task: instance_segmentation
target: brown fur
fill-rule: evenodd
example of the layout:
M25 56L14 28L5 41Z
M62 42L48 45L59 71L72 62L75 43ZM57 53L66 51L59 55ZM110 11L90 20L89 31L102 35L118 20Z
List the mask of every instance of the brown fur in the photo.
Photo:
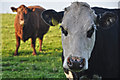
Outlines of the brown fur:
M41 14L43 10L44 11L45 9L39 6L32 6L26 7L25 5L21 5L21 6L17 8L11 7L12 11L16 11L17 13L16 17L15 18L14 24L15 30L16 40L17 44L15 54L13 55L18 55L18 51L20 44L20 39L24 41L24 42L30 38L31 38L31 45L33 49L33 55L36 55L35 44L36 39L38 36L40 45L40 52L42 49L42 41L44 34L46 34L48 32L49 28L50 27L46 24L44 22L41 18ZM20 24L20 20L24 20L24 24L22 25Z

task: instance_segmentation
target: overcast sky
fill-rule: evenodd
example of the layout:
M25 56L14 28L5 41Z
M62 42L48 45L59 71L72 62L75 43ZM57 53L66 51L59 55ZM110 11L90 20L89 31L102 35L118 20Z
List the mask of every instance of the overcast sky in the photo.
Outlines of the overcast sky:
M46 9L55 9L57 11L62 11L63 9L71 4L71 2L79 1L80 2L86 2L92 7L97 6L97 7L112 8L118 8L118 4L119 0L0 0L0 13L13 13L10 9L10 7L15 6L13 7L18 7L22 4L26 5L27 6L35 5L39 5L45 8Z

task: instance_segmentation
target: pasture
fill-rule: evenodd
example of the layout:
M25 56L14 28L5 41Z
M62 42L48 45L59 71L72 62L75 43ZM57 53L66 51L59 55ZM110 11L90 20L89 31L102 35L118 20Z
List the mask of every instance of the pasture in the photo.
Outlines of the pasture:
M31 41L30 39L24 43L22 40L21 43L18 53L19 53L19 56L13 56L16 46L15 31L14 26L14 22L15 14L2 14L2 25L1 29L2 41L2 78L65 78L64 72L63 71L61 55L62 51L61 34L61 30L60 32L59 26L55 27L50 27L50 29L48 33L44 36L43 41L43 51L41 52L39 52L39 42L37 38L36 42L36 46L37 56L33 56L32 53L33 49L31 47Z

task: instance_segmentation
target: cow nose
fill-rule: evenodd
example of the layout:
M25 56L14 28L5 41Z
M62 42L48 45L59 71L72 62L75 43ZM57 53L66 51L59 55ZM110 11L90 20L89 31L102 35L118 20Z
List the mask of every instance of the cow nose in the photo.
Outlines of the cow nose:
M23 18L19 19L22 21L23 21Z
M67 64L70 69L74 71L78 71L82 70L85 64L85 58L77 57L68 57L67 62Z

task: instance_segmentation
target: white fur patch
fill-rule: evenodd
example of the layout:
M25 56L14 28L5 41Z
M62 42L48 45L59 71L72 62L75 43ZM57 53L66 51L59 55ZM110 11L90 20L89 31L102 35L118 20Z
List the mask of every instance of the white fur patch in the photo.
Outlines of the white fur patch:
M69 71L67 75L65 72L64 72L66 76L69 80L73 80L73 76L71 71Z
M23 25L24 24L24 20L20 20L20 25Z
M68 57L64 59L63 67L67 69L69 69L68 65L67 64L67 59Z
M84 68L85 70L88 69L88 60L86 58L85 63L85 67Z

